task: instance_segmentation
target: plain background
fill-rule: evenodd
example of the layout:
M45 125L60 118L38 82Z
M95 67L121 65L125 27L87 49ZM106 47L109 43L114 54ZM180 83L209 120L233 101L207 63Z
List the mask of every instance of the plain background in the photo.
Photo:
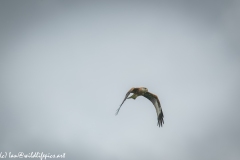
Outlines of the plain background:
M0 131L0 152L24 153L39 152L54 154L66 153L66 159L99 160L162 160L240 160L240 82L240 31L240 3L236 0L206 0L198 1L192 0L160 1L24 1L2 0L0 4ZM157 127L156 111L150 101L142 97L132 100L127 100L122 107L117 117L114 113L121 103L127 91L132 87L142 87L147 87L150 92L158 95L162 105L165 123L162 128Z

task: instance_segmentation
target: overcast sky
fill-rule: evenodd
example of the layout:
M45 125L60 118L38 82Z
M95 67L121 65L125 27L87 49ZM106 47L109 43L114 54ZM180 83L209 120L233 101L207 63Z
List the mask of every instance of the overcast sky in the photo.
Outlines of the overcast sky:
M7 1L0 1L0 131L0 152L24 153L39 152L54 154L66 153L66 159L99 160L202 160L236 160L240 159L240 52L240 3L236 0L209 0L195 1L191 0L161 1L31 1ZM165 123L162 128L157 127L157 118L155 109L149 100L143 97L125 101L118 115L114 113L121 103L127 91L132 87L145 86L151 92L158 95L163 109Z

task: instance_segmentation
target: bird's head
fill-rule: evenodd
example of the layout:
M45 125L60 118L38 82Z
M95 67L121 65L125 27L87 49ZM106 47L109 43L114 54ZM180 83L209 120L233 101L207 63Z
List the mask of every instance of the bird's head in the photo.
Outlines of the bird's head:
M144 87L142 87L142 89L144 93L148 92L148 89Z

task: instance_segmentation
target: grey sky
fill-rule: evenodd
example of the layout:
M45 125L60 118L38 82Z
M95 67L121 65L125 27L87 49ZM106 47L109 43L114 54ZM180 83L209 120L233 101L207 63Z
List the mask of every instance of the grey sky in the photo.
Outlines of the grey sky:
M163 159L172 160L236 160L240 158L240 120L239 116L240 78L240 49L239 45L240 37L240 1L226 0L209 0L197 1L183 0L181 1L116 1L112 2L78 1L0 1L0 75L0 125L1 129L0 144L0 152L42 152L54 154L66 153L67 159L106 160L131 160L135 159L144 160L148 159L155 160ZM161 129L157 127L156 111L150 101L142 97L132 100L127 100L116 117L115 112L121 103L127 91L132 87L146 86L150 92L159 95L165 117L165 123Z

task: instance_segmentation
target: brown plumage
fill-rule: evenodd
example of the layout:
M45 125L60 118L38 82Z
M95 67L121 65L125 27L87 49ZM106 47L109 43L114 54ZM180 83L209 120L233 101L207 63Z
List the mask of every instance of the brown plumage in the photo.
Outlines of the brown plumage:
M163 125L164 123L163 117L164 117L161 106L160 102L157 96L158 95L153 94L149 92L148 93L148 89L144 87L139 87L141 88L131 88L127 93L123 101L120 106L117 110L116 115L117 115L122 105L125 101L127 99L133 98L134 100L139 96L143 96L148 99L152 102L156 110L157 114L157 116L158 124L157 124L159 127ZM133 95L129 97L127 97L131 94L129 93L133 93Z

